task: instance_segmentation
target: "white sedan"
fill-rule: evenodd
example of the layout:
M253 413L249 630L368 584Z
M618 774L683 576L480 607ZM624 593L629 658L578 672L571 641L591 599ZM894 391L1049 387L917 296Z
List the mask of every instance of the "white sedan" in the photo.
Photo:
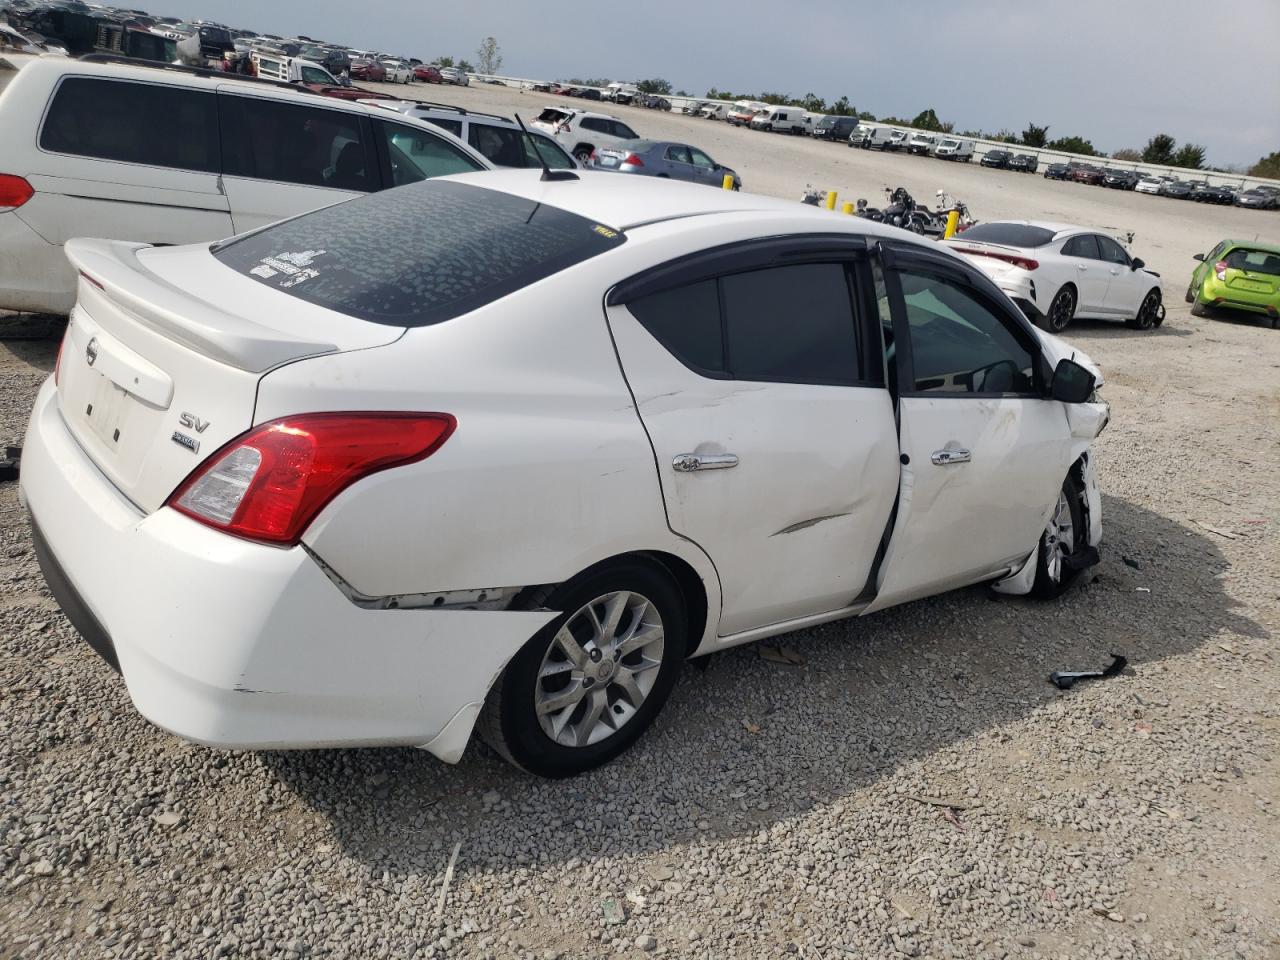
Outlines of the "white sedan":
M1075 317L1098 319L1122 319L1132 328L1145 330L1160 326L1165 316L1159 274L1146 269L1143 260L1131 257L1117 240L1102 233L1080 227L1037 221L991 221L974 226L944 243L965 256L986 273L1035 323L1054 333L1062 332Z
M380 61L386 72L386 78L385 82L409 84L413 81L414 67L408 61L391 58L387 58Z
M440 74L443 82L464 86L469 86L469 75L462 69L455 67L440 67Z
M687 658L984 581L1003 593L1055 596L1097 559L1102 510L1091 443L1108 421L1097 371L1079 351L1040 331L966 260L893 228L784 201L647 178L519 170L431 180L330 207L213 245L169 246L73 239L66 251L82 279L54 374L40 389L25 442L21 486L40 563L53 594L86 640L122 674L137 710L164 729L199 743L254 748L408 744L456 762L475 728L514 763L543 776L568 776L614 758L655 719ZM391 231L405 240L391 249L368 240Z

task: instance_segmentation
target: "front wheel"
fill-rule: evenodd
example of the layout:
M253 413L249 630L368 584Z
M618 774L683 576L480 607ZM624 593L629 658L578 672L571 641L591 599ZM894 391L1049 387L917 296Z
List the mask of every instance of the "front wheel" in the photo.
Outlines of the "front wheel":
M1161 300L1159 290L1154 288L1145 297L1136 316L1126 321L1126 325L1133 329L1147 330L1159 325L1162 319L1161 312Z
M538 605L566 611L537 633L513 658L491 690L477 728L485 740L510 762L535 775L553 778L572 776L605 763L624 752L649 726L665 702L675 682L686 650L687 617L680 589L665 573L635 561L606 566L559 587Z
M1032 591L1033 595L1045 599L1051 599L1063 593L1085 565L1079 562L1088 548L1083 505L1083 489L1078 479L1070 474L1063 484L1051 515L1040 539L1036 575Z
M1076 297L1074 289L1069 286L1065 286L1058 292L1045 315L1045 322L1049 332L1058 333L1067 327L1073 318L1076 305Z

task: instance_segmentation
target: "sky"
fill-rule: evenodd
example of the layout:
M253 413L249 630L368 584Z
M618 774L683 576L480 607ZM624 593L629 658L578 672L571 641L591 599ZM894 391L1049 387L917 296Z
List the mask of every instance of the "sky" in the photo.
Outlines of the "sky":
M749 0L641 0L632 4L565 0L550 6L525 0L435 0L414 4L384 0L267 0L147 0L152 14L200 17L262 32L310 37L427 61L445 55L472 60L483 37L494 35L504 57L501 74L532 79L603 78L633 80L660 77L698 96L713 87L744 92L814 93L832 103L844 94L860 110L909 119L929 106L958 130L1021 131L1030 122L1049 126L1049 139L1080 134L1104 152L1141 147L1157 132L1206 146L1210 165L1249 165L1280 147L1280 0L1056 0L801 0L782 6L757 6Z

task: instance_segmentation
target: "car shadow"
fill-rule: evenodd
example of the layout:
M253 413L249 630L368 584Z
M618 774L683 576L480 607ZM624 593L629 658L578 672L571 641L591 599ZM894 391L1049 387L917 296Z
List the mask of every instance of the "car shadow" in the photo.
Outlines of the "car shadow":
M1110 320L1074 318L1065 331L1058 335L1070 342L1073 338L1094 340L1117 339L1126 339L1136 337L1158 338L1163 337L1188 337L1194 335L1193 331L1177 323L1175 317L1168 315L1161 326L1143 330L1129 328L1122 320Z
M799 816L815 804L837 802L908 764L931 757L969 737L1010 725L1066 696L1046 681L1051 671L1103 668L1113 652L1127 656L1130 665L1119 678L1094 682L1123 697L1126 675L1141 674L1226 634L1264 638L1267 630L1241 613L1223 586L1230 564L1208 536L1125 500L1107 497L1103 560L1092 580L1049 602L994 597L985 587L969 588L869 616L796 632L778 640L804 660L800 665L781 665L762 658L755 644L714 655L705 671L688 664L655 727L616 762L574 779L547 782L520 772L474 741L458 766L447 766L424 752L404 749L261 753L258 759L285 787L329 822L334 841L376 875L397 880L422 871L428 850L433 864L454 841L462 842L461 870L509 867L526 859L514 837L535 837L539 863L657 852L700 835L743 836Z

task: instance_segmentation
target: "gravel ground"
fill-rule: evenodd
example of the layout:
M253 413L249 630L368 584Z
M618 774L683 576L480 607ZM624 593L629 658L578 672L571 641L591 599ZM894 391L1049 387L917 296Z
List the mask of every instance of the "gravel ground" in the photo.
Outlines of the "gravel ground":
M782 639L803 664L780 666L749 645L686 670L656 728L618 763L567 783L522 776L476 744L455 768L413 749L245 754L181 743L138 718L120 681L76 636L43 587L13 483L0 487L0 958L20 957L681 957L1274 958L1280 955L1280 723L1275 638L1280 609L1279 334L1254 323L1190 319L1177 288L1165 327L1146 335L1103 323L1077 323L1069 337L1104 366L1114 420L1097 445L1105 495L1104 559L1094 580L1051 603L992 598L979 587ZM1227 234L1276 227L1276 215L1200 206L970 169L945 170L980 218L1017 213L1138 229L1173 288L1186 282L1190 253ZM875 155L644 113L637 127L715 129L700 141L754 183L797 197L800 190L718 148L729 137L816 159L786 182L817 182L824 163L859 164L873 193L883 167L936 166L907 185L928 197L938 163ZM0 442L20 438L33 394L54 363L54 341L0 339ZM1131 661L1123 675L1060 692L1045 682L1051 670L1100 667L1116 651ZM428 91L494 110L512 90Z

